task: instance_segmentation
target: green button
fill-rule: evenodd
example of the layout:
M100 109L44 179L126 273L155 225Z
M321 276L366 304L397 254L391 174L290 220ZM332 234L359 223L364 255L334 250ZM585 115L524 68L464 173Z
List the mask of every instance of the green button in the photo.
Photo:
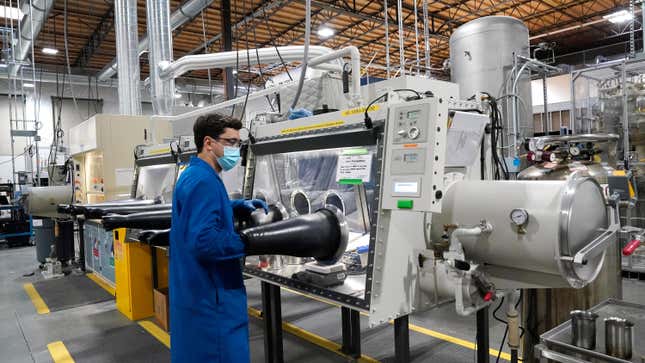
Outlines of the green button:
M413 200L398 200L397 203L397 207L400 209L412 209L413 207Z

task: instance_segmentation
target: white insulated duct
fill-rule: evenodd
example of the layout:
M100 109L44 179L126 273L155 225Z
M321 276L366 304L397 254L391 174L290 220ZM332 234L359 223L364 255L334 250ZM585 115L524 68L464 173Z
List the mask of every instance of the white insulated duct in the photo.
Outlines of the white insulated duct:
M178 9L170 15L170 26L173 31L180 27L199 14L203 10L209 7L213 2L213 0L189 0ZM115 75L118 70L117 59L114 59L104 67L99 73L97 77L99 81L106 81ZM139 55L148 50L149 46L149 36L147 34L138 42L137 51Z
M125 115L139 115L142 113L141 104L141 98L139 90L140 76L138 45L137 0L117 0L114 2L115 12L116 49L118 66L122 71L118 78L118 87L119 113Z
M27 1L22 9L24 16L20 24L20 40L17 45L14 56L16 64L12 64L9 70L10 76L16 76L20 67L20 63L25 61L31 53L31 49L33 41L39 34L54 4L54 0L32 0L31 7Z
M185 56L174 62L159 64L161 79L168 80L176 78L187 72L200 69L221 68L232 67L236 65L238 57L242 59L246 58L249 52L251 57L256 53L254 49ZM335 60L339 60L343 57L351 57L352 79L352 87L351 98L353 102L358 102L360 98L360 52L356 47L351 46L336 50L321 46L310 46L309 51L311 57L309 63L309 67L341 72L342 66L335 66L327 63ZM304 46L287 46L278 48L279 54L275 47L257 49L257 55L261 62L271 63L280 61L282 57L285 62L302 61L304 54Z
M170 12L168 0L147 0L147 29L150 42L149 58L150 70L151 95L154 113L157 115L170 115L173 107L175 89L174 82L174 78L163 80L160 75L161 66L165 64L172 64L173 58L172 31L170 25Z
M238 59L246 59L247 55L256 58L256 49L241 49L238 51L231 51L184 56L171 63L160 64L161 72L160 74L162 79L174 79L190 71L203 69L218 68L235 67ZM280 62L280 55L285 62L302 61L304 52L303 46L286 46L282 47L275 47L261 48L257 50L261 62L266 63ZM311 56L316 57L332 53L332 49L322 46L312 46L310 49ZM338 72L343 69L339 66L335 66L330 69Z

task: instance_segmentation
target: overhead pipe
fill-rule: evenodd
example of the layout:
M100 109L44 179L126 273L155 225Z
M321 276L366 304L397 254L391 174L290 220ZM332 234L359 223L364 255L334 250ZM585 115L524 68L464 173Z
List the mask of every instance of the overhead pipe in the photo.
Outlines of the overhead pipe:
M138 44L138 29L137 6L137 0L115 0L114 5L115 10L114 15L115 21L116 43L117 62L122 72L118 79L118 91L119 113L123 115L141 115L142 111L141 106L141 97L139 88L140 78L140 74Z
M244 50L185 56L174 62L160 64L161 71L160 75L162 79L167 80L175 78L191 70L228 67L236 65L238 57L242 58L246 57L248 52L256 53L255 49ZM335 51L323 46L310 46L309 53L314 57L309 60L309 67L341 72L342 66L328 65L330 61L338 60L348 55L351 59L352 79L352 91L349 98L355 103L360 103L360 51L354 46L349 46ZM302 60L305 49L301 46L289 46L285 47L278 47L279 53L275 47L257 49L257 55L262 62L275 62L280 61L280 57L286 62Z
M160 75L162 79L167 80L176 78L189 71L204 69L217 68L234 67L238 63L238 59L246 59L247 54L252 57L256 57L256 49L241 49L238 51L231 51L206 54L190 55L184 56L171 63L165 63L160 65L161 70ZM302 61L304 51L304 47L300 46L286 46L282 47L271 47L257 49L257 55L262 63L280 62L282 58L285 62ZM320 46L311 46L309 50L312 56L316 57L328 54L333 52L331 48ZM331 66L321 65L321 69L337 71L342 71L342 66Z
M196 16L202 11L210 6L213 2L213 0L189 0L170 15L170 25L172 32L185 24ZM98 80L105 81L114 76L118 70L117 59L115 58L102 69L97 76ZM145 35L138 43L137 49L139 55L147 51L149 47L149 36Z
M16 76L21 66L31 52L33 40L37 38L54 4L54 0L32 0L31 7L27 1L22 9L24 15L20 25L20 41L15 49L14 58L15 64L10 65L9 72L10 76Z
M147 20L147 27L150 40L149 62L150 66L151 95L154 113L161 115L171 115L174 102L174 93L175 95L174 77L169 79L162 79L160 75L161 66L173 63L173 54L172 31L170 25L170 19L169 0L146 0Z

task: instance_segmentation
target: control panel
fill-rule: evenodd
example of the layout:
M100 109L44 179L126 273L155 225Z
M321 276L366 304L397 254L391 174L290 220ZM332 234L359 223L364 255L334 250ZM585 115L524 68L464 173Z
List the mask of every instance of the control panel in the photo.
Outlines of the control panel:
M383 193L383 209L420 211L427 212L440 212L443 193L443 171L445 163L445 152L448 114L446 106L440 106L437 98L428 98L420 100L391 105L386 132L385 163Z

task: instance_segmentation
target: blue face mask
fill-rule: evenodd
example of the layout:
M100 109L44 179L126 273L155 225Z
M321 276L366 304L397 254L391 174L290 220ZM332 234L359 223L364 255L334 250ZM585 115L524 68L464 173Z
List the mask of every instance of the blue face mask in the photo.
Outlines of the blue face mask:
M228 146L224 146L224 155L217 158L217 161L224 171L228 171L234 168L241 159L240 152L240 148Z

